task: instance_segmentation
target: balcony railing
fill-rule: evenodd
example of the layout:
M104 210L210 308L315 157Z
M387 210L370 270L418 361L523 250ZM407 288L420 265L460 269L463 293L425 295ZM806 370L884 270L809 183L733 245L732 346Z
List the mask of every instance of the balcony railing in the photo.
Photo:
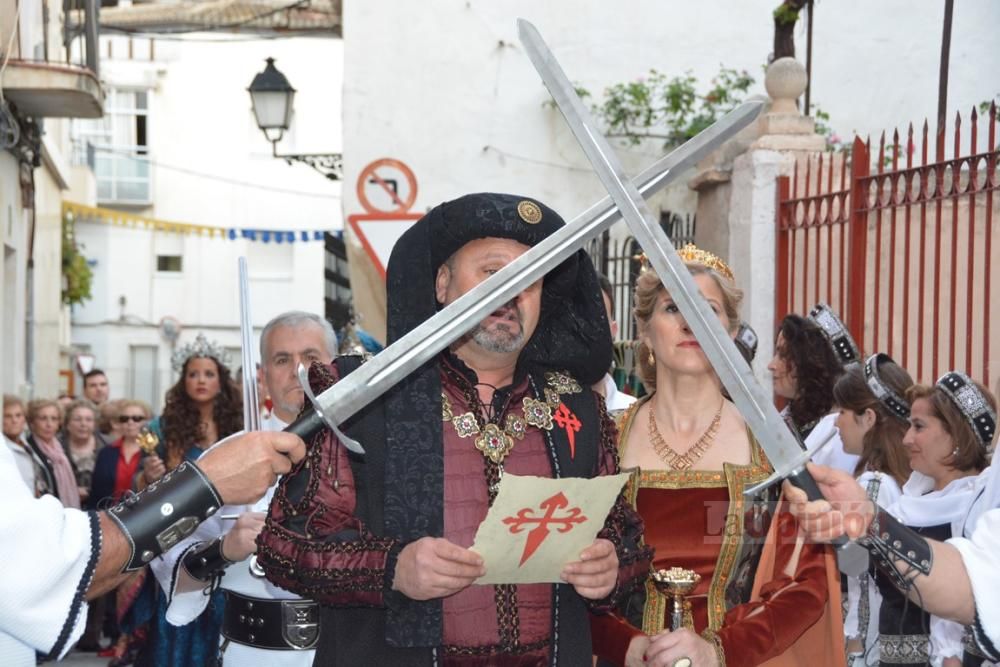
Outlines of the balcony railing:
M97 186L97 199L99 204L144 206L152 204L152 190L150 160L147 146L95 144L87 142L86 147L86 162L95 174Z

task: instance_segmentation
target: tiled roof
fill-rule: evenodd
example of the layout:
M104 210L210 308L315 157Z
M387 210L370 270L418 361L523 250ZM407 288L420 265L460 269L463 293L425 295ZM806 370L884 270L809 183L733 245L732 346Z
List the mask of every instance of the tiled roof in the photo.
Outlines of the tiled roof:
M341 35L341 0L223 0L182 0L178 2L152 2L123 7L101 8L100 13L100 28L111 31L175 33L199 31L251 32L259 31L321 32ZM74 17L82 21L82 16Z

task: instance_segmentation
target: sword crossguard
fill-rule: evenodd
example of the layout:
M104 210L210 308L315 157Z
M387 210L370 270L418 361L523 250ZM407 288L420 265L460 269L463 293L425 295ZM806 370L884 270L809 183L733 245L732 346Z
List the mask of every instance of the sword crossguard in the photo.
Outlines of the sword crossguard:
M297 376L306 398L312 406L316 416L332 431L341 443L351 451L361 455L365 455L365 450L359 442L351 438L342 432L336 423L326 415L316 398L308 380L308 372L304 365L300 363L297 368Z

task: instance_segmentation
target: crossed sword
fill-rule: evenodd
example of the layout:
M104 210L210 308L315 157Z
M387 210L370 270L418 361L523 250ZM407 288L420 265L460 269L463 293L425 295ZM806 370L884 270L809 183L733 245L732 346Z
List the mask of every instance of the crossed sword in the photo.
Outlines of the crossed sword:
M300 367L299 377L312 408L285 429L307 440L324 427L330 427L348 449L363 455L364 447L341 433L339 426L478 324L481 320L543 276L620 219L624 220L681 312L726 389L763 448L775 470L767 485L785 478L804 489L812 500L823 497L805 467L808 455L788 427L703 298L671 242L649 211L643 198L656 193L755 119L763 108L761 101L745 103L639 174L632 182L538 31L528 21L518 19L519 37L536 69L609 194L540 243L414 329L318 396L314 396L306 379L305 369ZM861 573L867 566L867 551L842 537L837 549L841 570L849 574Z

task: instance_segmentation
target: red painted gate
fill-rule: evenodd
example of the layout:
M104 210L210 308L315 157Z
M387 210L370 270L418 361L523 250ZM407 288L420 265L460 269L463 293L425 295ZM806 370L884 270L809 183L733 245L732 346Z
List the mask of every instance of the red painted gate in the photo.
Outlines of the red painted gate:
M896 131L888 144L884 132L874 153L870 144L856 137L850 154L826 153L798 163L792 176L778 178L776 312L778 319L790 312L807 312L817 301L826 301L841 314L864 353L887 352L921 382L931 382L948 369L960 369L994 389L1000 373L1000 358L991 358L1000 347L1000 328L991 317L998 294L994 264L998 258L993 239L1000 224L1000 147L997 143L997 107L989 108L985 149L980 148L978 118L974 109L970 116L967 149L962 149L961 118L956 116L951 143L942 131L931 137L925 121L918 148L912 125L902 141ZM952 156L945 158L947 142ZM933 162L927 152L933 144Z

